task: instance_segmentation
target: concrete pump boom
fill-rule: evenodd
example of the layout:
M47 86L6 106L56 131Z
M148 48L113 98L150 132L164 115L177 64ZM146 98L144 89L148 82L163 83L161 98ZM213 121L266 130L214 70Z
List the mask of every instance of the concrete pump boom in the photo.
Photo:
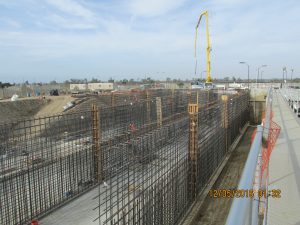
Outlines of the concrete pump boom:
M206 51L207 63L207 67L206 71L207 73L206 80L206 84L210 84L212 83L211 78L211 73L210 75L211 70L210 63L210 55L211 49L209 33L208 20L208 11L204 11L200 16L198 22L196 26L195 39L195 59L197 55L196 54L197 41L198 29L199 26L202 18L204 15L206 18L206 29L207 47Z

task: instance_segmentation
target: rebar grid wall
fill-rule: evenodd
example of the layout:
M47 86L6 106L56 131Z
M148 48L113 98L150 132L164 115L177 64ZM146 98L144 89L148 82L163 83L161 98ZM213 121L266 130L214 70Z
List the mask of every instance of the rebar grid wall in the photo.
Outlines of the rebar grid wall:
M0 224L27 224L31 219L48 211L54 208L93 184L93 164L91 142L91 112L84 113L56 116L20 122L10 130L5 129L6 125L0 125L0 135L1 139L0 152L1 156L0 161Z
M43 215L99 184L99 224L176 224L192 201L194 196L189 195L191 167L191 163L188 156L189 146L189 128L190 122L187 110L189 101L197 100L201 103L199 109L199 131L204 128L205 119L200 123L202 110L208 118L211 112L216 116L215 120L222 120L214 123L214 129L223 129L219 133L223 132L228 134L228 140L233 140L241 125L247 120L246 109L240 104L235 103L241 98L248 103L245 95L234 97L231 103L228 99L226 106L229 112L233 112L227 128L222 128L225 117L221 107L225 107L225 102L217 103L218 96L212 92L208 96L207 92L173 91L156 90L154 91L116 97L115 105L104 106L95 100L94 110L88 109L61 115L11 123L0 124L0 224L28 224L32 219ZM205 179L195 179L203 183L196 185L198 193L223 156L227 151L215 148L215 153L201 156L208 166L203 168L196 175L205 174ZM107 183L109 187L104 187L103 180ZM203 138L196 141L201 145ZM111 95L106 101L111 103ZM213 133L205 137L209 140ZM219 157L215 163L215 156ZM216 125L221 122L220 128ZM240 117L239 113L245 116Z
M246 93L235 96L224 96L221 101L217 96L211 95L211 101L203 97L203 92L188 93L191 101L196 100L196 109L188 115L175 119L170 123L163 123L161 127L146 133L135 135L123 142L103 150L110 155L105 159L109 164L107 170L114 167L114 172L105 175L104 182L98 186L99 193L98 198L99 204L97 208L99 216L95 220L101 224L143 224L162 225L177 224L197 196L203 189L224 158L230 146L248 120L249 116L249 97Z
M35 217L40 216L61 205L69 199L77 196L98 183L96 171L95 154L97 144L99 149L103 149L102 154L104 161L100 163L103 177L115 174L115 166L109 161L114 158L116 163L120 161L120 157L112 151L106 150L131 138L136 135L147 133L157 128L157 117L156 96L168 94L167 92L152 91L146 95L139 95L141 99L137 101L128 101L136 98L135 94L126 96L114 106L108 106L97 108L98 124L93 124L95 112L91 110L91 103L89 109L76 111L71 113L36 119L22 120L18 118L13 122L0 123L0 224L25 224ZM181 116L186 111L184 107L187 103L187 98L183 98L178 93L179 99L168 97L163 102L162 109L166 114L161 121L165 123ZM99 130L99 140L94 140L93 132L95 128ZM173 112L168 112L168 108L172 108ZM104 103L103 98L99 101Z

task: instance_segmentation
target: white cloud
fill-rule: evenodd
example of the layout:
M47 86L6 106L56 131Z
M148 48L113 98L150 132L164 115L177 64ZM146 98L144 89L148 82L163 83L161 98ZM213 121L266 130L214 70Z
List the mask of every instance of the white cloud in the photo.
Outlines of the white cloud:
M167 32L158 36L155 32L151 33L147 32L139 32L129 31L120 27L108 33L99 33L87 34L74 33L66 34L68 33L34 32L28 32L24 33L16 32L0 32L0 45L7 46L18 49L17 54L33 61L43 61L65 57L84 56L112 54L140 54L144 55L151 54L168 54L181 52L188 48L192 49L192 38L186 35L176 35L176 32L169 33ZM190 55L192 56L192 50Z
M2 23L10 27L10 28L14 28L17 29L21 27L21 25L18 21L8 18L0 18L0 23L2 20Z
M143 72L155 67L156 71L166 71L169 63L171 72L182 71L193 72L193 58L194 31L199 14L206 9L210 10L209 21L212 46L212 65L213 75L221 76L225 74L237 73L239 69L244 73L244 68L239 66L237 62L241 60L247 61L253 69L262 63L270 65L280 64L296 64L300 51L298 41L300 37L298 26L300 4L293 0L283 3L276 1L272 4L255 0L254 3L244 0L205 0L201 1L187 0L172 1L168 0L137 0L105 2L77 0L45 0L56 8L50 7L35 0L35 4L43 5L39 11L33 4L23 4L15 13L16 17L10 16L16 23L10 23L11 28L7 30L7 25L0 29L0 51L7 51L5 58L17 64L25 60L38 64L69 60L73 63L63 66L66 73L78 65L91 65L87 70L99 67L99 72L107 66L107 74L118 73L120 68L126 68L120 72L128 75L137 67ZM205 53L206 43L204 22L199 30L198 43L198 70L205 69ZM98 62L93 65L81 60L94 59ZM60 71L61 68L47 67L45 71ZM34 15L20 14L24 7ZM270 66L266 70L266 76L269 71L277 71ZM112 64L119 59L118 69ZM22 25L22 29L18 29L18 22ZM41 18L37 22L31 18ZM14 65L6 71L14 70ZM57 26L64 29L52 29ZM7 32L21 30L24 32ZM286 9L282 13L282 8Z
M149 17L161 15L169 12L178 8L183 5L186 1L187 0L179 0L173 1L175 0L131 0L129 3L129 9L131 13L138 16L142 16Z
M97 28L97 24L94 23L90 21L91 22L86 22L81 20L71 19L67 19L61 16L54 14L48 17L50 21L60 27L67 29L73 29L84 30L95 29Z
M46 0L46 2L54 6L61 11L69 14L74 16L78 16L87 19L92 19L94 16L93 12L83 6L74 0Z
M216 4L223 5L234 5L242 3L245 3L249 1L247 0L213 0L211 1L212 3L218 5Z

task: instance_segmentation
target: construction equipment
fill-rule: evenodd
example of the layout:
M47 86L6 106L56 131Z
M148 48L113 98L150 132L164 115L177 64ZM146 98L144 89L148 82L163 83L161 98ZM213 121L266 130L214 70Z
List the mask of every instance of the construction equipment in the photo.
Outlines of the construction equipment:
M213 86L211 78L211 73L210 75L211 70L210 63L210 57L211 47L209 34L208 19L208 11L204 11L200 16L198 22L196 26L195 37L195 49L194 56L196 60L195 69L195 73L196 75L197 65L197 45L198 27L199 27L202 17L205 16L206 18L206 31L207 45L206 52L207 64L207 68L206 70L207 74L205 83L204 87L207 88L212 88Z

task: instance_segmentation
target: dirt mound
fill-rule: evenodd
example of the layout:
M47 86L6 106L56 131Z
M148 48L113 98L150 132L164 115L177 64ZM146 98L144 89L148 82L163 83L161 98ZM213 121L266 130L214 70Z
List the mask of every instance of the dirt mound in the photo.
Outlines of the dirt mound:
M62 113L64 109L63 107L68 103L74 100L74 98L70 96L48 96L50 97L45 97L50 101L35 114L35 118L49 116Z
M1 101L0 104L0 123L19 120L24 119L28 119L33 118L38 111L45 105L46 105L49 100L45 99L23 99L25 100L11 101Z

